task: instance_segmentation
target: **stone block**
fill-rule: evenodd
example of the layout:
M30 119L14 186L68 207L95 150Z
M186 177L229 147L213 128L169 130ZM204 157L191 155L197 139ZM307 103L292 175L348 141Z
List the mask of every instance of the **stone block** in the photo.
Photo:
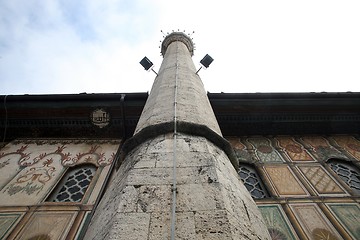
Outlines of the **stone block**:
M171 235L171 215L168 213L152 213L151 216L149 235L149 240L170 239ZM196 240L194 213L192 212L176 212L175 233L175 239L184 240Z
M156 163L157 156L156 158L157 153L147 153L149 154L144 154L138 155L138 156L135 161L136 161L134 168L151 168L155 167Z
M192 151L188 152L182 152L176 156L176 165L178 168L185 167L196 167L213 165L213 156L211 153L203 152L195 152ZM173 153L160 153L155 156L156 158L156 167L165 167L172 168L173 166Z
M233 240L232 235L230 224L228 219L228 215L226 210L210 210L206 211L197 211L195 214L195 231L198 239L207 240Z
M171 187L170 185L166 185L154 186L145 185L138 188L138 198L136 202L137 204L137 211L140 212L170 212L171 210L171 202L172 198Z
M141 169L134 169L130 171L127 180L127 184L132 185L168 185L173 183L173 168L143 168ZM211 167L186 167L182 168L177 168L176 172L177 176L176 175L177 183L180 184L206 183L218 182L216 175L215 168Z
M120 213L116 215L109 233L106 239L117 240L123 239L130 240L148 239L150 219L150 213Z
M137 211L137 207L138 195L139 195L138 191L135 187L130 185L131 186L126 186L121 192L120 196L120 200L118 202L119 204L116 211L120 213L132 212L136 212Z
M214 183L210 184L206 183L204 184L191 184L177 185L178 194L177 195L177 211L181 212L194 211L214 210L219 209L224 209L224 203L222 197L221 191L218 184Z

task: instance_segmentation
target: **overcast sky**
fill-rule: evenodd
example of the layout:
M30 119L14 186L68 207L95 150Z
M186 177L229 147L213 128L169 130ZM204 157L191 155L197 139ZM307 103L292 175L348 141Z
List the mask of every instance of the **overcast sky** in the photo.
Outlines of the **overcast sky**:
M195 55L193 59L197 68L201 58L207 53L215 59L212 65L199 73L208 92L236 92L240 93L255 92L360 92L360 0L319 1L317 0L285 1L234 0L208 1L190 0L67 0L0 0L0 94L98 93L146 92L150 90L155 74L144 71L139 62L146 55L155 65L155 71L159 68L162 60L159 47L164 35L159 31L170 32L179 30L188 33L195 32L192 36L196 45Z

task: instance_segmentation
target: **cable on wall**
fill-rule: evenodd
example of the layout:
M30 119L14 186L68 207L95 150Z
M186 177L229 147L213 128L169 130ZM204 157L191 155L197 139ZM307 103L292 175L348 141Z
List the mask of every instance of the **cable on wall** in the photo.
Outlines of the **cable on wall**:
M176 67L175 76L174 97L174 122L173 143L173 173L172 194L172 204L171 225L171 240L175 240L175 235L176 215L176 203L177 191L176 166L176 162L177 158L176 153L177 131L177 101L178 81L178 52L179 48L178 46L178 42L176 42Z

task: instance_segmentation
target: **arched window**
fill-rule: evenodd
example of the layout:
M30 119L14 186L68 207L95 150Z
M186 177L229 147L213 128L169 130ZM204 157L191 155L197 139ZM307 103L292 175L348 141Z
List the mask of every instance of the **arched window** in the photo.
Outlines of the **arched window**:
M332 159L328 161L328 163L331 168L348 186L352 189L354 193L359 194L360 194L360 172L358 168L352 164L352 163L340 160L334 159Z
M248 164L241 164L239 167L239 172L238 170L239 175L245 186L250 193L253 198L258 199L269 197L269 195L265 187L256 171L256 169L252 166Z
M79 165L81 166L72 167L68 169L62 179L58 184L51 194L47 201L58 202L81 202L82 199L96 171L96 167L93 165Z

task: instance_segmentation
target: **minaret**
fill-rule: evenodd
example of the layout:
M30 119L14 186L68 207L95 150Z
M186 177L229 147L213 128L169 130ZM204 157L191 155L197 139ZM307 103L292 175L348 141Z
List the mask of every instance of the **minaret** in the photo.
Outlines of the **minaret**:
M174 32L165 37L161 49L164 58L133 136L123 146L123 159L93 217L84 239L146 239L150 240L171 239L271 239L257 206L242 183L236 171L237 161L229 144L223 137L200 78L197 74L191 57L194 50L192 40L184 33Z

